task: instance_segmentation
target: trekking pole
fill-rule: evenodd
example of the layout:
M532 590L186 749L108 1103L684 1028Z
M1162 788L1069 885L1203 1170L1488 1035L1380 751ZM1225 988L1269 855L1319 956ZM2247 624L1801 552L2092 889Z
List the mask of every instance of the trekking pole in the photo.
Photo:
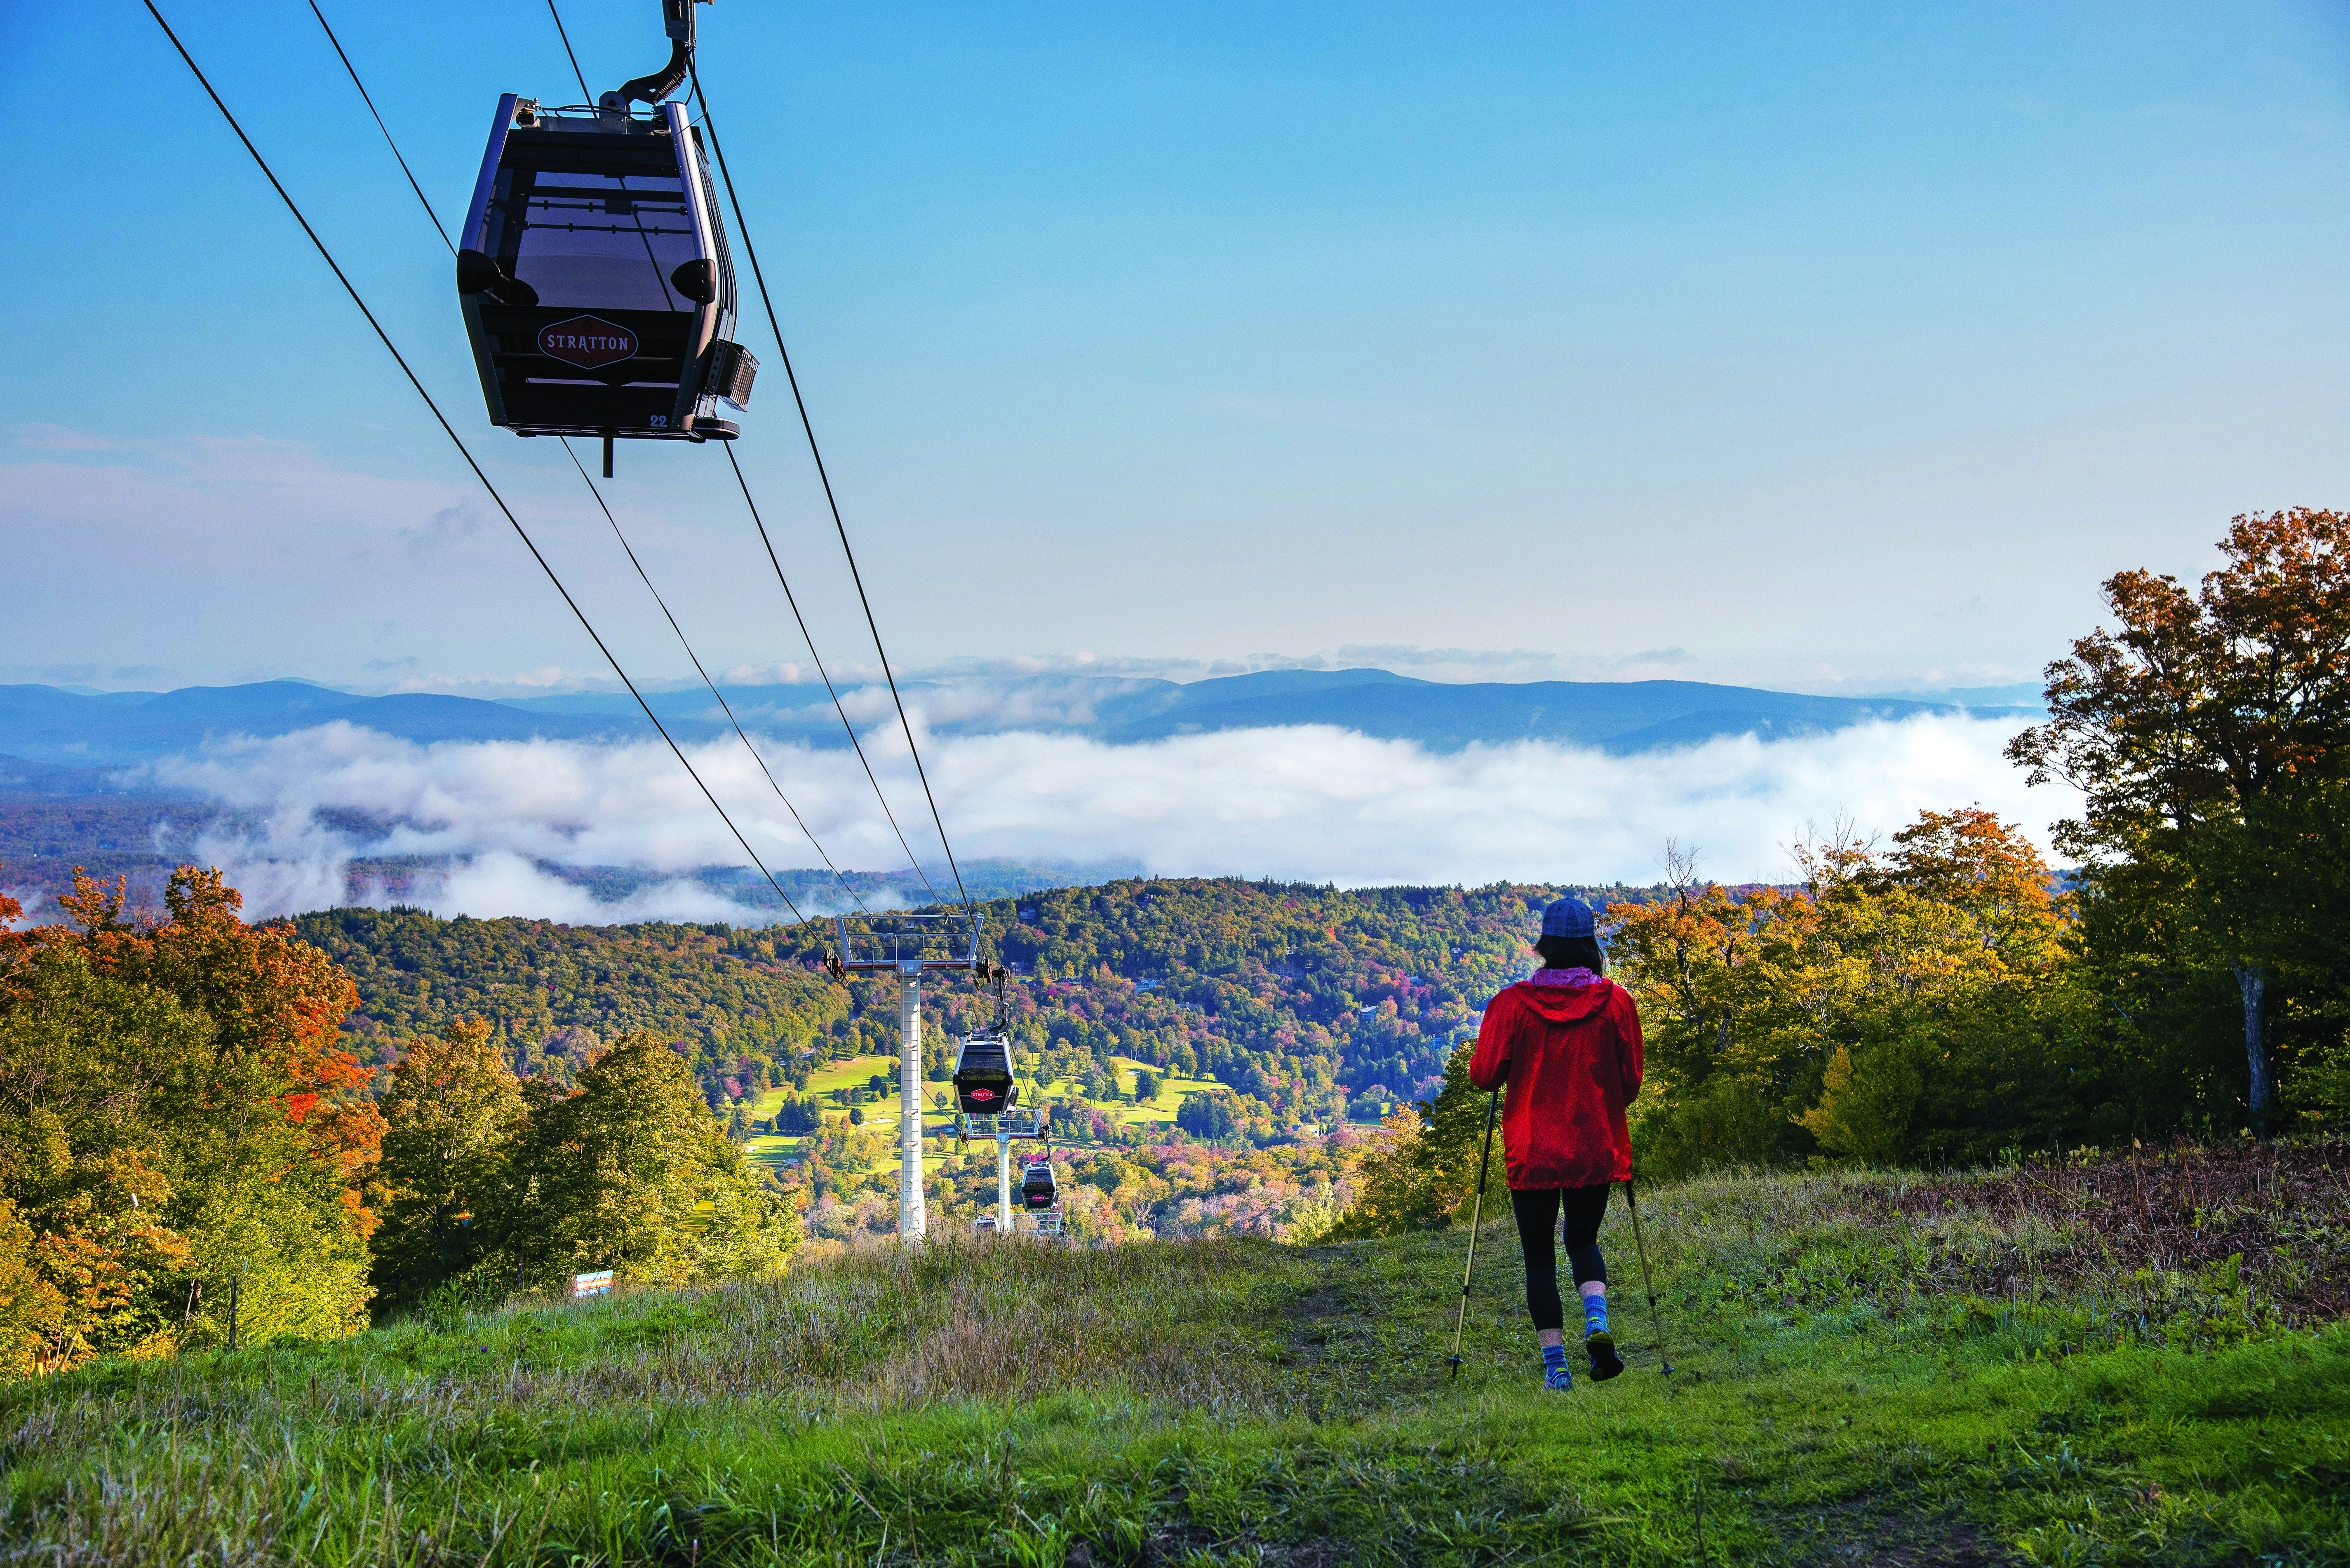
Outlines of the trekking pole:
M1630 1210L1644 1285L1651 1313L1652 1332L1656 1334L1669 1397L1671 1393L1670 1376L1673 1369L1662 1330L1661 1318L1649 1271L1632 1180L1628 1177L1624 1183L1627 1207Z
M1469 1296L1478 1231L1482 1221L1482 1205L1486 1188L1491 1147L1500 1091L1499 1085L1491 1094L1480 1167L1479 1179L1460 1302L1456 1316L1455 1339L1449 1363L1452 1380L1456 1381L1462 1363L1460 1352Z

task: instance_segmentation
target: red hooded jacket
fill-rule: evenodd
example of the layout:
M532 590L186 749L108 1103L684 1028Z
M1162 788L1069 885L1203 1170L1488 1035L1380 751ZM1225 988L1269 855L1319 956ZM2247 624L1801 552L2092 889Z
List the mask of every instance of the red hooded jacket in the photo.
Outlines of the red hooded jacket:
M1598 979L1578 986L1519 982L1498 994L1485 1011L1470 1067L1471 1081L1482 1090L1507 1084L1503 1123L1508 1186L1513 1189L1575 1188L1628 1179L1632 1169L1625 1108L1638 1092L1643 1074L1643 1042L1636 1006L1629 993L1609 980Z

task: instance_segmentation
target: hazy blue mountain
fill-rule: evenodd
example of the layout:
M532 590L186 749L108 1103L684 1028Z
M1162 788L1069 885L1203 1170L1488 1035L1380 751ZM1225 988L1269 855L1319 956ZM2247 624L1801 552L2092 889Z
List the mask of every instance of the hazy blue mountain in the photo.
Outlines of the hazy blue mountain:
M352 704L352 695L305 681L279 680L229 687L191 687L160 694L118 716L118 722L153 724L196 722L216 724L267 722Z
M1898 719L1958 708L1897 700L1819 697L1684 681L1483 683L1456 684L1391 680L1302 686L1219 699L1206 692L1170 709L1107 727L1104 738L1128 742L1194 732L1276 725L1330 724L1382 738L1409 740L1440 751L1535 738L1631 752L1695 742L1722 735L1753 733L1771 738L1825 732L1873 719Z
M829 730L841 745L847 745L827 690L820 682L796 685L722 686L718 690L737 720L750 729L756 721L761 727L784 732ZM635 697L623 693L578 693L499 700L498 705L537 714L629 719L642 724L642 711ZM726 712L706 687L644 692L645 701L665 724L676 721L726 726ZM900 691L910 700L938 688L922 682L900 682ZM841 689L844 697L860 688L853 684Z
M22 724L57 719L70 722L81 722L99 710L100 699L75 695L47 685L0 685L0 725L13 728Z
M129 793L109 770L75 767L36 761L0 753L0 798L14 795L53 796L82 796Z
M1076 675L902 684L901 692L941 736L1042 730L1128 742L1243 728L1325 724L1444 750L1533 739L1636 753L1743 733L1777 739L1931 711L2033 718L2034 708L1979 705L1955 691L1952 701L1810 696L1687 681L1443 684L1367 670L1268 671L1190 682ZM307 682L283 680L238 686L189 688L160 694L86 696L47 686L0 686L0 753L52 768L88 770L132 765L234 736L270 737L339 721L412 742L549 739L615 742L650 738L653 731L627 694L575 694L501 701L424 694L361 698ZM823 685L722 687L738 722L760 735L820 747L846 746L847 738ZM647 693L648 702L680 742L727 735L725 715L706 689ZM873 688L850 703L862 729L889 720ZM68 793L66 774L36 785L27 774L20 792ZM90 790L109 787L93 774Z
M1318 693L1367 685L1435 687L1439 684L1379 670L1359 668L1331 671L1307 670L1272 670L1202 680L1175 688L1187 706L1202 706L1245 699L1287 694Z
M612 714L639 714L637 701L625 692L614 693L568 693L533 698L499 699L500 704L526 711L572 715ZM664 700L681 695L677 693L656 693L651 696L658 711ZM708 701L706 693L700 693L704 703Z
M404 694L378 698L322 711L316 722L341 721L409 740L423 742L460 740L592 739L617 734L633 737L651 732L640 718L528 714L497 702L443 695Z
M38 686L0 686L0 752L33 763L83 768L121 767L193 750L213 740L234 736L271 737L339 721L410 741L559 739L592 741L638 739L653 733L640 715L541 713L479 699L422 694L362 698L303 681L275 680L234 687L182 689L129 705ZM671 728L681 740L702 740L721 731L709 724L682 718Z

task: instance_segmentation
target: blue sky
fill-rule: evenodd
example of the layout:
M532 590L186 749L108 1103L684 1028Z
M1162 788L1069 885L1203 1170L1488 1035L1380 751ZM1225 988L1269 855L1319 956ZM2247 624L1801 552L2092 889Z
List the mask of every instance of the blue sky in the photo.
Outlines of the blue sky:
M2126 565L2196 572L2233 511L2345 504L2350 9L2338 5L1886 6L1025 5L780 7L727 0L702 10L704 76L893 654L906 667L1006 660L1176 670L1316 655L1453 675L1678 675L1812 690L1985 683L2027 676L2095 618L2095 581ZM26 148L3 297L18 372L0 390L0 491L14 580L0 678L155 687L296 674L360 686L505 691L605 676L598 659L138 5L101 0L11 16L7 130ZM559 450L485 425L456 313L447 260L301 0L181 0L169 14L634 672L689 673ZM525 0L359 7L327 8L444 218L463 203L497 93L577 97L545 6ZM805 657L716 452L638 445L610 494L659 583L712 665L753 671ZM768 366L739 447L830 659L870 659L763 324L744 324ZM652 0L571 0L564 16L598 90L661 58Z

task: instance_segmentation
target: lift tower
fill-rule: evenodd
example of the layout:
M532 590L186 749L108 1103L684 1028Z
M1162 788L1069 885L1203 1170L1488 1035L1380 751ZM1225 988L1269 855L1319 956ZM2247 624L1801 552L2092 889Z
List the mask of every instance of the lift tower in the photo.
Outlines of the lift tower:
M855 931L846 918L835 918L840 962L848 971L893 972L899 980L900 1028L899 1122L900 1160L899 1235L905 1241L920 1240L926 1233L926 1210L922 1179L922 1099L920 984L926 971L972 971L978 966L978 941L982 919L976 913L868 917L858 920Z

